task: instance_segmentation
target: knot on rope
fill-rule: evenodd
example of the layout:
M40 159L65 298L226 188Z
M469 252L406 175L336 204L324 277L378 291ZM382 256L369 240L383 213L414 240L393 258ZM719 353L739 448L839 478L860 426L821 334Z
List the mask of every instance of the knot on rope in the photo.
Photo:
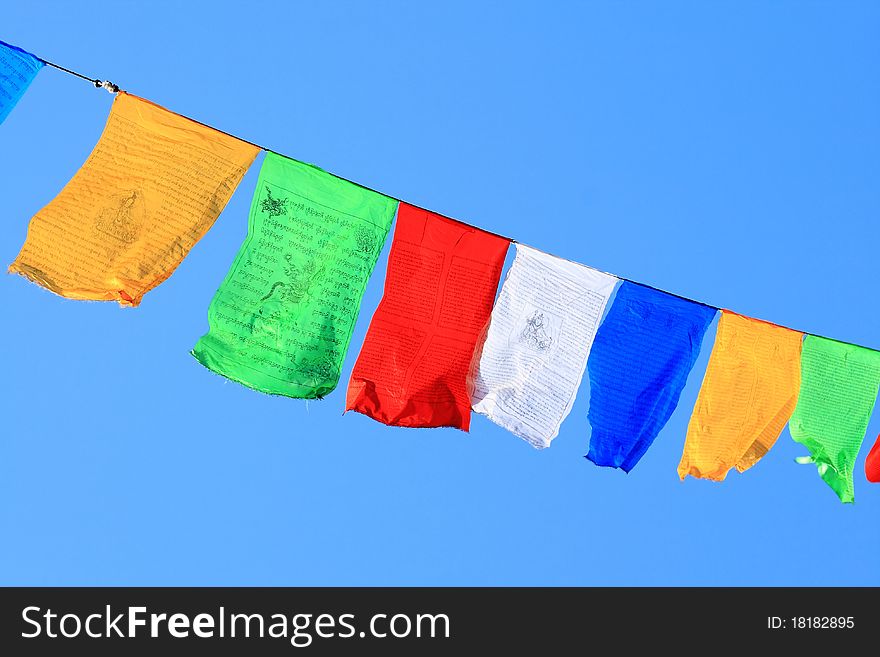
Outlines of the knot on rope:
M110 93L115 93L119 92L119 86L107 80L102 81L98 79L94 80L94 84L96 88L102 88L106 89Z

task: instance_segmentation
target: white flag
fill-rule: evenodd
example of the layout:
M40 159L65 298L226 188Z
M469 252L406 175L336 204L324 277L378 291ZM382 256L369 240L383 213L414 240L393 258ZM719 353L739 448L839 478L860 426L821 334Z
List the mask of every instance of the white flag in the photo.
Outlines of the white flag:
M598 325L618 278L541 252L517 243L515 259L507 275L492 313L482 351L477 352L471 374L472 408L538 448L546 448L558 433L561 424L572 408Z

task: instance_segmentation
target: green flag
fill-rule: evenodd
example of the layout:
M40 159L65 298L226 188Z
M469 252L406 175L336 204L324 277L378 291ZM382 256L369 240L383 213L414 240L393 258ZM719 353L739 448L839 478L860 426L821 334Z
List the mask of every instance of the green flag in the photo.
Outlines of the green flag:
M823 338L807 335L803 345L801 365L802 379L797 406L790 420L790 432L794 440L806 446L810 453L810 457L800 457L797 462L817 464L820 476L837 494L842 502L854 502L853 469L875 402L880 384L880 352Z
M363 292L393 220L397 201L339 179L318 168L268 152L262 166L250 212L248 234L228 274L212 300L208 312L209 332L199 340L191 354L213 371L259 391L299 398L322 398L337 386L343 361L359 311Z

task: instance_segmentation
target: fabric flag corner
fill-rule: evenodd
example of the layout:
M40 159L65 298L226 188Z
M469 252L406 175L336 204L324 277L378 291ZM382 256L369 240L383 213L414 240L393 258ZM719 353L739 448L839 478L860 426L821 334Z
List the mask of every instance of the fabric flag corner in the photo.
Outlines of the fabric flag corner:
M865 466L866 477L869 482L876 483L880 483L880 436L878 436L866 459Z
M515 259L503 283L490 319L485 342L475 355L472 369L473 409L539 449L548 447L558 434L562 423L570 412L585 370L593 339L607 303L618 281L616 277L542 252L517 243Z
M471 402L467 386L468 371L477 342L489 319L506 253L509 247L509 240L404 203L400 203L389 257L383 297L372 319L348 385L346 407L388 425L408 427L452 427L467 431L470 424Z
M263 393L299 398L321 398L336 388L366 285L391 225L397 204L394 200L341 179L313 166L268 151L260 171L249 214L248 234L208 310L209 331L196 344L191 354L210 370Z
M141 98L121 92L116 96L103 132L88 159L58 195L32 218L24 245L9 269L62 296L82 300L114 300L125 306L137 306L146 293L167 279L213 224L259 152L259 148L178 115Z
M716 313L716 309L625 280L620 287L605 320L599 328L588 363L591 391L588 417L592 430L587 458L599 466L616 467L629 472L643 456L675 410L689 374L699 354L704 335Z
M733 467L741 473L757 463L775 443L795 408L800 386L800 365L803 334L777 325L722 310L712 351L694 409L689 422L685 444L678 470L681 479L690 476L721 482Z
M22 49L0 41L0 124L6 119L44 65L42 60Z
M845 504L854 502L854 486L853 477L856 460L873 410L880 385L880 352L807 334L804 341L801 361L802 377L799 399L789 425L792 438L806 447L811 455L799 458L798 462L815 464L821 477Z

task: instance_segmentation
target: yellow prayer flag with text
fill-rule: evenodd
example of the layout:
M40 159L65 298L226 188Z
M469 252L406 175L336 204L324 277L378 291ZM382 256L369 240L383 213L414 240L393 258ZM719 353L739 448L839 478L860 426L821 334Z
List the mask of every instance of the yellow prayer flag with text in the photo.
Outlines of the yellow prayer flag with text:
M137 306L144 294L166 279L213 224L259 151L257 147L185 118L145 100L122 92L117 95L102 135L86 162L59 194L30 221L26 242L9 269L66 298L93 300L116 300L123 305Z
M716 339L704 379L689 425L683 454L677 471L683 480L687 475L721 482L732 467L742 472L751 467L772 447L795 409L800 386L800 364L802 333L724 310L719 321Z

